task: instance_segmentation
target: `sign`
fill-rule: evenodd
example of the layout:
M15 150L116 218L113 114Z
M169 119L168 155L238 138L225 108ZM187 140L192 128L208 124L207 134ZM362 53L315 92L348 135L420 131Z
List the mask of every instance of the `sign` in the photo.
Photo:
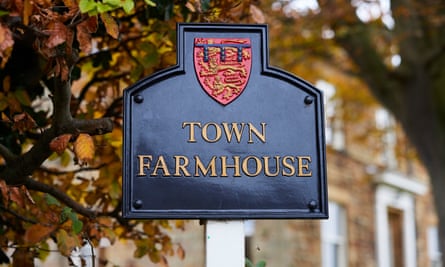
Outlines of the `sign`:
M268 65L267 26L261 25L179 24L177 32L177 65L141 80L124 91L123 196L123 216L127 218L242 219L277 218L328 218L325 160L323 98L320 91L302 79Z

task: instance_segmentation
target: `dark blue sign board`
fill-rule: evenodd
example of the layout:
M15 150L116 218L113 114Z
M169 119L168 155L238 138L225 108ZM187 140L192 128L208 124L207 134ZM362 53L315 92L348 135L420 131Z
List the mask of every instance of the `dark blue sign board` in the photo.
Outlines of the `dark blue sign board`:
M177 65L148 77L125 90L124 95L123 193L123 216L131 219L168 218L199 219L240 219L307 218L322 219L328 216L324 131L323 98L320 91L305 81L286 72L269 66L268 59L267 26L261 25L179 24L177 31Z

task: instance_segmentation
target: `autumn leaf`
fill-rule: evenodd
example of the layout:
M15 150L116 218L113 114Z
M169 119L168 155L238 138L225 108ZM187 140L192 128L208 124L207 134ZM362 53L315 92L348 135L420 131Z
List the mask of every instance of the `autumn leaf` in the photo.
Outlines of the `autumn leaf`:
M29 130L34 129L32 128L36 127L36 123L34 120L28 113L24 112L24 113L14 115L13 120L13 128L17 130L22 134Z
M24 267L33 266L34 264L34 252L28 248L24 247L20 247L16 249L15 250L12 256L13 260L13 265L16 267Z
M31 0L24 0L23 7L23 23L24 25L28 25L29 23L29 19L31 16L33 7L32 6Z
M106 29L106 32L112 37L116 39L118 38L119 34L119 28L117 23L113 18L112 16L107 13L101 13L100 15Z
M14 41L10 29L8 28L2 24L0 24L0 57L1 59L0 64L0 68L4 68L8 60L11 55L13 49Z
M14 202L18 204L17 205L23 208L25 207L25 200L21 191L19 187L9 187L9 199Z
M90 135L86 134L80 134L74 143L74 152L77 158L79 165L83 166L84 165L89 164L92 162L94 155L95 151L95 147L93 139Z
M251 16L254 21L254 22L259 23L265 23L265 17L263 13L258 7L254 5L250 5L250 12Z
M168 262L165 256L162 256L159 263L159 266L164 267L168 267L168 265L169 267Z
M64 134L54 138L50 143L49 145L51 150L55 152L60 155L64 152L67 147L72 136L71 134Z
M5 181L0 179L0 189L3 199L3 203L8 202L9 200L8 191L8 187Z
M185 251L181 245L178 245L178 248L176 250L176 254L179 258L179 259L183 260L185 257Z
M66 42L68 33L68 29L62 22L56 21L54 21L49 23L46 30L45 29L45 33L49 35L49 37L45 43L48 48L53 48Z
M98 24L96 16L91 16L86 20L77 25L77 36L76 36L79 43L80 49L85 53L90 53L92 48L91 39L91 34L97 31Z
M55 225L49 225L35 224L26 229L26 230L24 238L26 243L30 244L34 244L44 240L45 239L58 227Z
M60 229L57 233L56 236L58 248L62 255L66 256L70 255L71 251L77 246L80 246L80 242L76 236L70 236L64 229Z

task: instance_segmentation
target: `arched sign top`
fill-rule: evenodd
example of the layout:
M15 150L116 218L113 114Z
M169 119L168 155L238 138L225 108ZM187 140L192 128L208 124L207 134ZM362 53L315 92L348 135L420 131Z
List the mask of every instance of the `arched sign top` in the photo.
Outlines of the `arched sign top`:
M321 92L305 81L280 69L270 67L268 62L267 25L185 24L178 24L177 35L177 65L141 80L124 91L123 197L123 215L128 218L211 218L215 219L254 218L324 218L328 217L326 182L323 101Z

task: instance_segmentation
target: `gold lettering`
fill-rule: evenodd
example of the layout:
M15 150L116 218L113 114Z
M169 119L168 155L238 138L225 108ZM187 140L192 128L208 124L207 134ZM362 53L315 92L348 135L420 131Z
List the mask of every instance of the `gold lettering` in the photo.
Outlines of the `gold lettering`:
M312 176L312 172L313 171L309 170L309 163L311 163L311 157L309 156L299 156L297 157L298 161L298 175L296 176L307 177Z
M152 155L138 155L139 163L139 171L138 176L145 176L144 168L146 168L148 171L150 168L150 164L152 160ZM145 159L148 159L147 163L146 161L145 163Z
M185 156L181 155L176 155L174 156L175 160L175 171L174 176L183 176L179 173L182 172L184 176L189 177L192 175L188 172L187 167L189 163L189 159Z
M219 125L213 122L211 122L204 124L204 126L202 128L201 135L203 139L207 142L212 143L214 143L220 140L221 136L221 129ZM215 137L212 139L211 140L208 136L208 132L207 130L210 125L212 125L215 129Z
M223 126L226 137L228 143L231 143L232 137L234 133L235 135L235 137L238 143L240 143L243 131L244 131L245 123L240 123L239 125L242 127L238 128L238 124L239 123L233 122L231 124L231 128L229 128L229 124L227 122L223 122L222 125Z
M295 158L291 156L285 156L284 158L283 156L282 163L283 167L282 174L284 176L289 176L287 177L294 176L296 171L294 165L293 167L293 163L295 163ZM286 172L285 169L289 170L289 172ZM288 162L291 161L291 163Z
M249 134L249 138L248 142L249 144L254 143L253 140L253 134L255 134L259 140L263 143L266 143L266 131L265 133L266 124L267 123L263 122L261 124L262 129L260 134L260 131L256 128L254 127L252 123L248 123Z
M274 156L275 160L275 173L271 173L269 167L269 161L270 157L268 156L263 156L264 164L264 171L266 176L273 177L278 176L280 169L279 164L280 156ZM284 163L283 164L284 166Z
M196 142L195 135L195 127L193 126L199 126L197 127L201 128L201 123L199 122L183 122L182 127L183 129L188 126L190 127L189 130L189 136L187 142L191 143L195 143Z
M196 177L200 177L199 172L200 171L204 177L205 177L210 170L210 177L215 177L217 176L216 169L216 156L213 156L206 167L204 165L198 155L194 156L195 160L195 172L194 176Z
M242 162L242 169L244 173L248 176L252 177L256 176L260 173L262 169L262 165L261 161L258 157L252 156L247 156ZM256 165L256 170L254 173L250 173L248 164L250 159L252 159L255 161Z
M171 176L171 174L169 172L167 165L163 156L161 154L158 158L158 159L152 173L151 172L151 176L157 176L158 169L161 169L163 173L162 176Z
M233 168L234 170L234 177L239 177L241 176L240 171L240 156L233 156L234 164L232 165L228 165L227 162L227 156L221 156L221 177L227 177L227 168Z

